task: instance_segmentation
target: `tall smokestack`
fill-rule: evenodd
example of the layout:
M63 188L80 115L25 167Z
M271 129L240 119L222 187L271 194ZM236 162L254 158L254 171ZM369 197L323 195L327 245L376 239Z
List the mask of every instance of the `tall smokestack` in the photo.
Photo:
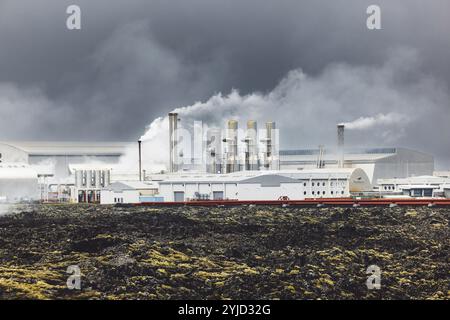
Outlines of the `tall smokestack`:
M343 124L338 124L337 127L337 136L338 142L337 140L338 152L338 158L339 156L338 164L339 168L343 168L344 166L344 139L345 125Z
M247 132L244 141L246 145L245 158L245 170L259 170L258 160L258 156L257 135L257 122L253 120L249 120L247 123Z
M238 153L238 143L237 138L238 122L235 120L229 120L227 128L227 136L224 142L227 142L227 146L226 169L226 173L230 173L233 172L238 171L238 163L237 159Z
M139 160L139 181L142 181L142 153L141 144L142 142L139 138L138 143Z
M177 132L178 114L176 113L170 113L168 114L169 118L169 154L170 152L169 158L170 156L169 163L169 172L173 173L177 171L177 162L178 157L177 152Z
M207 130L207 172L212 173L221 173L222 171L221 165L222 153L221 147L222 139L222 134L221 129L217 128L212 128Z
M267 169L273 169L273 154L274 144L273 146L274 140L273 142L274 134L274 130L276 129L275 122L266 122L266 150L264 167Z

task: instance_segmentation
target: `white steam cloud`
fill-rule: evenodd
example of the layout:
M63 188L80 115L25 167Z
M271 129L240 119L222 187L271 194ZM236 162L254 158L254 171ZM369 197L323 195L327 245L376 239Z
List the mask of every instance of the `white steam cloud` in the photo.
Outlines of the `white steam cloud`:
M420 73L418 60L415 53L405 49L400 49L392 52L383 66L352 66L345 64L336 64L328 66L320 75L310 76L299 69L289 72L272 91L265 93L258 92L244 95L235 90L226 95L219 93L204 102L197 102L192 105L175 109L179 114L183 126L190 127L193 121L201 121L209 126L224 127L228 119L238 120L241 127L245 126L245 120L257 120L260 130L266 121L276 121L280 132L281 148L306 148L315 147L319 144L334 146L336 142L336 124L345 123L349 129L366 130L364 134L347 134L346 140L350 145L373 146L399 145L413 147L423 151L430 144L428 139L430 127L437 126L443 130L448 127L445 123L449 120L449 116L441 112L449 99L448 94L436 80ZM151 173L165 168L168 162L168 119L162 116L151 123L142 137L144 169ZM123 159L123 163L137 165L137 152L133 150ZM442 119L442 123L430 123L423 120L428 118ZM413 142L407 139L412 132L416 138ZM345 122L352 118L357 120Z
M409 122L410 118L406 115L395 113L390 113L386 114L379 114L375 116L371 117L361 117L351 122L342 123L347 129L354 130L365 130L370 129L376 126L382 126L403 125Z

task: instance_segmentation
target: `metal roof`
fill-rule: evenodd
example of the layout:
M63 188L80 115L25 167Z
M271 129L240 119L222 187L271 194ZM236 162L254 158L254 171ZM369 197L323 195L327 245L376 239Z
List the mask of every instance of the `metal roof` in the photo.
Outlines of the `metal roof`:
M94 163L92 164L88 163L86 164L69 164L69 170L72 174L76 171L87 170L85 171L94 170L101 170L99 171L106 170L111 170L118 167L112 164L102 163Z
M58 142L44 141L13 141L11 142L4 142L4 143L21 149L31 155L55 156L56 155L100 155L119 156L125 153L126 148L133 144L129 142L66 142L62 141Z
M349 155L354 154L361 155L365 154L376 155L376 154L381 155L391 155L397 153L397 148L346 148L343 153ZM319 149L298 149L296 150L280 150L280 155L313 155L317 156L319 153ZM338 154L337 150L333 149L325 149L325 154Z
M396 185L414 185L437 184L450 184L450 178L441 177L433 176L418 176L414 177L402 178L378 179L378 184L381 185L395 184Z
M158 188L157 184L150 182L149 183L138 181L118 181L113 183L106 188L104 189L113 191L118 192L126 190L149 190L156 189Z
M256 178L265 180L264 176L271 176L272 179L277 176L276 180L292 182L292 179L298 180L314 178L315 179L347 179L356 170L362 170L357 168L327 168L325 169L286 170L274 171L244 171L227 174L202 174L188 175L184 174L171 176L164 180L159 182L160 184L179 183L235 183L239 182L244 183L251 183Z

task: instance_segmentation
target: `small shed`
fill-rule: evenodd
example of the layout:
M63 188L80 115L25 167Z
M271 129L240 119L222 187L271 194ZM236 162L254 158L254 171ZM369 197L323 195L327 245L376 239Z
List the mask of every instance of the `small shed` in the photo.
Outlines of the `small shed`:
M101 204L111 204L124 203L129 204L145 202L158 201L163 201L158 199L160 198L155 196L158 192L158 185L153 182L129 181L119 181L111 184L107 187L101 190L100 201Z

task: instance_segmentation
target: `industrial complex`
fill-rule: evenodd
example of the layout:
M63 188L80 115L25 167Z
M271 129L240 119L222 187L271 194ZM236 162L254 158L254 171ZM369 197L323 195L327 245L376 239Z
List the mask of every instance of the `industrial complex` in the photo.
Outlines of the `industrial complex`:
M337 125L337 144L328 148L280 150L277 128L275 122L266 122L262 130L258 130L257 121L248 120L241 131L237 120L227 120L226 129L208 127L199 158L186 163L178 132L180 119L177 113L170 113L168 117L169 147L167 170L156 172L144 169L141 155L142 143L126 142L85 143L79 142L0 142L0 201L5 202L29 201L114 204L121 203L180 203L196 201L258 201L345 198L446 198L450 197L450 177L442 173L435 173L433 156L422 152L399 147L359 148L346 148L344 140L345 125ZM118 169L118 163L129 149L139 154L139 162L135 164L136 169L126 173Z

